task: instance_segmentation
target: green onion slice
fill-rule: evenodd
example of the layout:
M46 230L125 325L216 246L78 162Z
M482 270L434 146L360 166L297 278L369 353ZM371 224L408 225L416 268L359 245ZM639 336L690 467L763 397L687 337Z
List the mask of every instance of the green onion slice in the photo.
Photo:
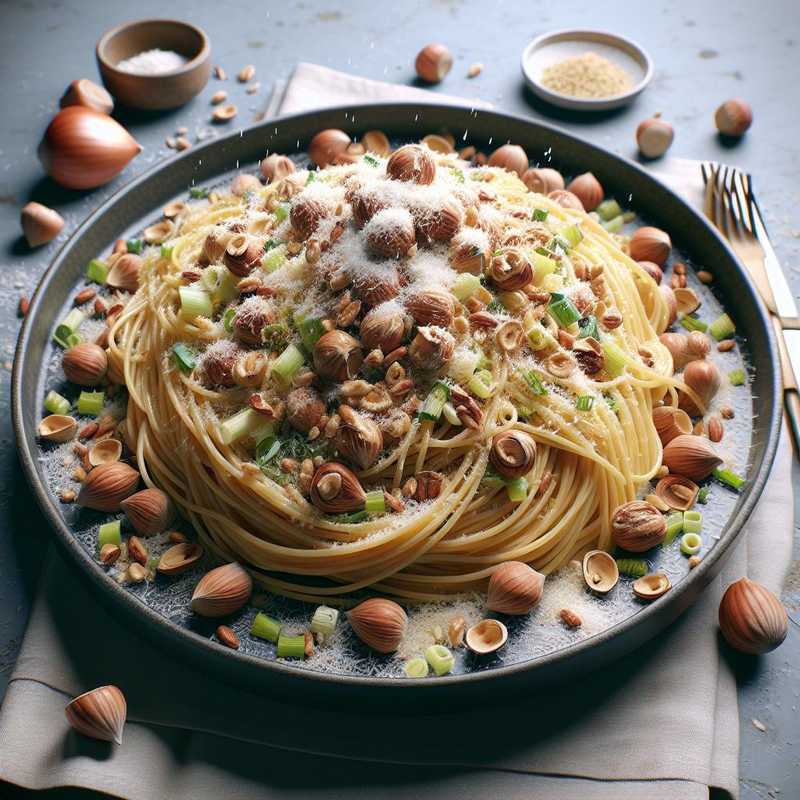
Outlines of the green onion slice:
M709 333L718 341L734 336L736 329L732 319L727 313L723 313L722 315L712 322L708 328Z
M179 368L182 372L189 373L196 367L197 361L195 353L186 345L182 343L176 343L172 349L173 356Z
M433 386L425 401L418 417L422 420L427 420L436 421L440 418L444 405L450 398L450 387L445 383L441 381L437 381Z
M47 395L44 402L44 406L47 411L52 414L67 415L71 406L70 402L64 397L58 393L50 390Z
M419 657L415 657L406 662L403 667L405 675L409 678L419 679L427 676L429 672L428 663L425 658Z
M527 497L529 488L528 481L524 478L517 478L507 481L506 486L507 496L511 502L521 502Z
M716 468L713 473L714 477L720 482L738 491L745 485L746 480L730 470L722 468Z
M309 628L311 632L329 636L334 632L338 619L339 613L337 609L324 606L318 606L314 613Z
M287 636L282 634L278 636L276 656L280 658L304 659L305 655L305 635L293 636Z
M262 612L258 612L255 617L251 625L250 634L254 636L274 643L278 641L281 628L282 627L280 622L270 617Z
M92 259L88 264L86 270L86 276L88 280L101 284L105 284L108 275L109 269L108 265L100 259Z
M435 644L428 647L425 651L425 658L438 677L451 673L454 665L454 657L451 651L442 645Z
M115 520L100 525L98 530L97 543L98 550L102 548L105 544L121 545L121 524L120 520Z
M105 391L81 391L77 404L77 410L80 415L95 416L99 415L105 403Z

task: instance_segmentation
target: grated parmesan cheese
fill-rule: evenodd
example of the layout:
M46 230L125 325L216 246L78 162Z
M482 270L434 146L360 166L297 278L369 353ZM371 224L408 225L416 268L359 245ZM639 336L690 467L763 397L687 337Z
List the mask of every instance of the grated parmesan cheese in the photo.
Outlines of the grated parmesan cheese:
M596 98L604 98L621 94L632 86L631 78L624 70L604 57L590 51L579 56L566 59L542 70L541 84L557 93L573 97Z

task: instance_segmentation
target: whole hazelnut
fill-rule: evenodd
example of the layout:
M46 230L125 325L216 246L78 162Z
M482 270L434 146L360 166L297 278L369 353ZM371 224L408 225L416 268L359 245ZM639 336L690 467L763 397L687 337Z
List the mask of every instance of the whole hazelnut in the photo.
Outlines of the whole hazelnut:
M437 83L441 81L453 66L453 59L449 50L445 45L438 43L426 45L418 54L415 61L415 68L418 75L421 79L429 83Z
M751 126L753 119L752 109L743 99L732 99L726 101L719 106L715 113L715 124L720 133L724 135L736 137L742 136Z
M632 501L619 506L615 511L612 518L612 536L616 545L625 550L632 552L644 552L661 543L666 535L666 520L659 510L649 503L642 501Z

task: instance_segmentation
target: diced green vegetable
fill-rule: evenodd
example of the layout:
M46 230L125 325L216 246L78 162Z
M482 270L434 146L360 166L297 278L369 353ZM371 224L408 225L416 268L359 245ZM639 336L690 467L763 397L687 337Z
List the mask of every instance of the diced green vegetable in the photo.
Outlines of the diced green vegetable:
M171 260L174 247L171 245L161 245L160 250L160 257L163 259Z
M601 223L602 227L609 233L618 233L622 228L624 220L622 214L610 220Z
M262 331L262 339L267 350L274 351L284 351L290 337L290 332L288 326L282 323L274 323L264 327Z
M564 237L557 235L547 244L547 250L556 255L565 255L570 249L570 244Z
M384 514L386 511L385 499L383 490L374 490L366 493L365 504L364 510L369 514Z
M667 545L674 541L678 534L682 533L684 522L684 516L683 512L678 511L668 514L666 520L666 535L663 543Z
M270 617L262 612L258 612L252 622L250 632L251 635L274 643L278 641L280 632L282 626L280 622Z
M121 524L120 520L115 520L100 525L98 530L97 543L98 551L106 544L113 544L119 546L121 543Z
M277 245L268 251L264 256L261 263L262 269L268 273L272 273L284 265L286 261L286 249L285 245Z
M182 372L189 373L196 367L197 361L195 353L186 345L182 343L176 343L172 349L173 356L179 368Z
M295 636L288 636L281 634L278 638L276 656L281 658L305 659L305 638L303 635Z
M597 325L597 318L593 315L588 315L578 320L578 325L579 329L578 338L585 338L592 337L598 340L601 339Z
M191 187L189 190L189 194L191 198L198 199L203 199L209 197L210 190L204 187Z
M506 485L507 495L509 500L513 502L521 502L527 497L529 488L528 481L524 478L518 478L507 481Z
M420 420L427 420L436 421L440 418L444 405L450 399L450 389L448 385L441 381L437 381L433 386L429 393L421 410L419 416Z
M80 415L95 416L99 415L105 403L105 391L81 391L77 404L77 410Z
M88 280L101 284L105 284L108 275L109 269L108 265L103 261L99 259L92 259L88 264L86 270L86 276Z
M72 333L67 337L66 342L67 347L73 347L79 344L83 341L83 337L78 333Z
M322 605L316 608L309 626L310 632L321 634L324 636L328 636L332 635L337 624L339 613L337 609Z
M540 396L544 396L548 394L548 391L537 374L533 370L529 370L522 373L524 379L535 395Z
M590 395L582 395L577 398L576 403L576 410L583 412L587 412L591 410L593 406L594 402L594 397Z
M417 679L426 677L429 671L428 662L423 657L416 657L411 659L404 664L404 673L409 678L415 678Z
M44 406L47 411L52 414L65 415L69 412L71 405L67 399L58 393L50 390L47 395L44 402Z
M627 358L625 354L613 341L607 339L601 342L601 346L604 354L604 369L613 377L618 377L624 372L626 364Z
M706 504L711 490L709 486L704 486L699 490L697 498L697 502L701 504Z
M532 217L533 221L544 222L548 217L549 213L550 212L546 209L535 208L533 212Z
M684 534L681 539L680 546L681 552L689 556L697 554L700 550L702 546L702 538L696 533L690 532Z
M647 573L648 569L647 563L644 559L624 558L615 560L620 574L635 578L643 577Z
M728 375L731 385L736 386L740 386L746 384L746 374L744 369L739 368L731 371Z
M490 466L486 469L481 481L482 485L495 489L503 488L507 485L505 479L501 476Z
M556 321L560 327L566 328L579 320L581 316L571 299L558 292L552 292L550 301L548 306L548 310L551 315Z
M600 203L595 210L600 218L605 221L611 220L618 216L622 215L622 210L618 203L615 199L608 199Z
M133 238L126 241L127 252L139 255L143 252L144 244L143 239Z
M529 345L534 352L542 349L548 344L548 337L543 327L539 323L535 323L527 332L527 336Z
M269 462L280 452L282 441L274 435L270 435L258 441L255 452L256 461L260 464Z
M461 302L465 301L481 288L479 276L467 273L462 273L456 279L451 290L454 296Z
M289 215L289 204L285 203L280 203L276 208L274 213L278 221L281 222L285 221Z
M288 386L294 376L300 369L303 365L305 361L305 355L293 344L289 344L272 365L271 374L282 386Z
M562 230L560 234L569 245L571 248L576 246L583 240L583 235L578 224L573 224Z
M556 271L558 265L556 261L545 254L535 251L532 255L534 271L534 282L537 286L541 286L545 278Z
M67 346L69 336L76 333L85 320L85 314L80 309L74 308L67 315L61 323L57 327L54 334L54 340L62 346Z
M608 407L613 413L617 413L619 411L619 407L616 398L612 395L608 395L604 394L604 399Z
M723 313L722 315L712 322L708 328L708 332L718 341L734 336L736 330L732 319L727 313Z
M228 333L233 332L234 326L234 319L236 315L236 307L230 307L225 310L222 318L223 326Z
M451 673L454 665L454 657L451 651L442 645L435 644L428 647L425 651L425 658L438 677Z
M684 517L683 532L690 534L699 533L702 529L702 514L698 511L688 510L684 512Z
M704 332L708 329L707 324L696 318L689 315L685 315L680 318L680 323L683 327L691 332L697 331Z
M213 304L210 295L201 288L191 285L187 286L181 286L178 288L181 308L181 315L187 319L191 319L198 316L209 317L213 317Z
M373 156L369 154L365 154L363 158L364 161L374 167L378 167L380 164L379 160Z
M366 511L363 510L355 512L345 513L333 515L329 518L340 524L357 524L366 521L369 517Z
M312 353L316 343L325 332L325 328L321 319L315 318L300 319L295 317L295 325L300 336L303 345L308 353Z
M468 382L468 388L470 392L480 399L487 399L491 396L493 383L492 374L487 370L477 370Z
M465 179L464 174L462 170L457 168L451 169L451 173L456 180L460 183L464 183Z
M715 478L722 483L738 491L745 485L746 480L730 470L721 468L716 468L713 473Z
M262 428L269 427L272 423L265 423L265 418L248 406L222 422L219 427L221 440L226 444L230 444L245 437L259 433L259 439L268 435L268 431L262 432Z
M310 170L308 173L306 181L306 185L308 185L315 181L316 181L316 172Z

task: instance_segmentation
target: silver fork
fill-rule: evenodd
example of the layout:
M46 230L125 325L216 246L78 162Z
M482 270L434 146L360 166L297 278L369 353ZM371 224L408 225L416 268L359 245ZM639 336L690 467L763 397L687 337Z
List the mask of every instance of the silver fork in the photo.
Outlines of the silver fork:
M750 274L769 312L778 342L785 408L793 435L796 453L800 459L800 398L795 370L800 370L800 323L790 291L783 302L792 309L790 316L781 317L767 270L766 261L768 256L779 269L776 257L768 238L753 191L751 176L731 167L715 164L701 164L701 171L706 185L705 200L705 213L727 240Z

